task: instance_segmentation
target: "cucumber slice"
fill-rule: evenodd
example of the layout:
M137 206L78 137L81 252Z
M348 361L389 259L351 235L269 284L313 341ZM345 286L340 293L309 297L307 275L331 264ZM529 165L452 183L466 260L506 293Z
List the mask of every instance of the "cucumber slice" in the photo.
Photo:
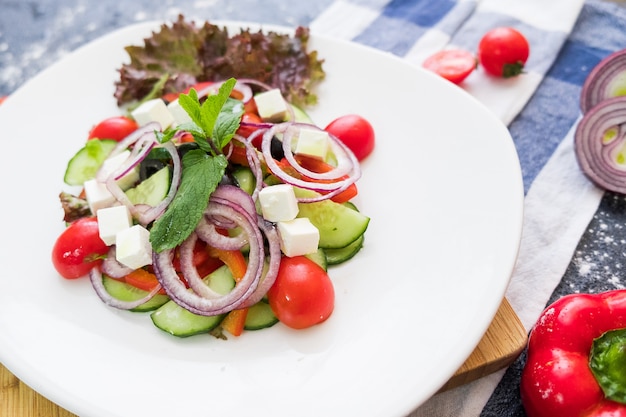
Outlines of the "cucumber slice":
M160 203L168 194L170 186L170 170L167 165L137 185L136 187L126 190L126 195L133 204L146 204L154 207Z
M64 182L69 185L74 186L80 186L86 181L94 178L97 171L116 145L116 141L108 139L103 140L95 139L87 141L84 147L79 150L69 161L64 176Z
M273 312L269 304L264 301L260 301L249 308L244 326L244 330L257 330L271 327L279 321Z
M202 333L208 333L219 325L225 316L224 314L213 316L203 316L192 313L170 300L158 309L152 312L150 316L155 326L164 331L178 337L187 337ZM204 280L211 289L221 294L226 294L234 288L235 282L233 277L228 267L224 265L219 268L207 276Z
M254 175L250 169L246 167L239 167L233 171L232 174L236 180L240 188L242 188L247 193L251 195L254 191L256 184L256 180Z
M360 235L354 242L343 248L329 249L325 249L326 257L328 265L337 265L350 259L356 255L360 251L363 246L364 239L364 235Z
M328 261L327 262L326 250L320 248L315 252L304 256L308 258L317 264L325 270L323 271L327 271Z
M319 202L309 203L299 203L299 212L297 217L308 217L312 224L316 226L320 233L320 241L318 247L326 249L343 248L351 244L364 234L369 224L370 218L355 210L342 204L336 203L331 200L324 200ZM297 197L310 197L318 194L313 191L294 187L295 192Z
M301 108L295 105L291 104L291 106L293 110L294 115L294 119L296 122L313 124L313 121L311 117Z
M145 297L148 293L147 291L137 288L131 285L104 275L103 278L103 285L107 292L112 296L123 301L134 301ZM164 304L169 301L169 296L162 294L157 294L148 301L129 311L141 312L145 312L154 310L160 307Z

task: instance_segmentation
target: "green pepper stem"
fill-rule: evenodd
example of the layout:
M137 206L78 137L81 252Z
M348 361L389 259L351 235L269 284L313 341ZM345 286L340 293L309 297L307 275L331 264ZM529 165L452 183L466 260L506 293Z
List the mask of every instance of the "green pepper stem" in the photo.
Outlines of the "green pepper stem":
M604 334L594 340L590 354L589 363L591 370L604 393L606 398L621 403L626 404L626 370L626 328L604 332Z

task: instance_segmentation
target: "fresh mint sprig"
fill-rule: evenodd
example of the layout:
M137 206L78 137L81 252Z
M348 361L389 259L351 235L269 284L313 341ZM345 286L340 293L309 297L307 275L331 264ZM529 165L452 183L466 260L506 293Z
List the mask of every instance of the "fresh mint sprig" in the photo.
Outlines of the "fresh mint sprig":
M222 179L229 162L221 150L231 141L239 126L243 109L239 102L229 98L236 81L231 78L221 85L217 94L207 96L203 103L200 103L197 93L193 88L188 94L180 94L179 103L193 121L177 128L191 133L199 148L186 153L182 160L181 182L174 198L162 216L155 221L150 232L150 239L153 249L157 252L174 248L182 243L195 229L207 206L210 195L217 187ZM174 134L169 132L166 141Z

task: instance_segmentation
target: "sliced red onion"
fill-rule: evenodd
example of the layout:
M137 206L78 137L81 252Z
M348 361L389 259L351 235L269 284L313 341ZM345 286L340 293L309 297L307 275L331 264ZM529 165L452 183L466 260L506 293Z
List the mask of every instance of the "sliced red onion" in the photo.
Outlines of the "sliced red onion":
M610 54L598 63L589 74L586 79L581 90L580 105L583 115L603 100L613 97L626 95L626 49Z
M116 246L113 244L110 248L106 258L103 261L101 268L103 273L113 278L121 278L127 275L133 271L133 269L126 266L117 261L116 256Z
M344 191L361 177L360 164L352 152L334 136L330 135L332 149L336 154L339 166L335 169L321 174L313 172L301 166L295 159L291 150L291 137L294 133L292 129L307 128L315 128L311 126L288 122L275 125L264 134L262 145L262 152L266 163L271 172L286 183L302 188L320 192L318 196L310 198L299 198L298 202L313 202L328 199ZM287 144L283 143L285 157L296 171L305 176L312 178L312 181L296 178L283 170L272 157L271 150L271 139L277 134L282 134L284 140ZM333 182L321 182L316 180L324 180Z
M585 175L601 188L618 193L626 194L626 137L625 133L626 115L626 96L621 96L604 100L588 111L579 122L574 137L575 153L579 164Z
M146 296L134 301L122 301L110 295L104 286L102 274L98 267L91 269L89 275L91 284L99 297L104 303L112 307L124 310L130 310L138 307L153 298L161 289L161 285L156 285Z
M259 284L253 294L245 300L239 308L244 308L249 307L257 303L266 295L270 288L274 283L276 279L280 265L282 254L280 246L280 239L275 225L259 217L258 223L259 227L263 232L268 242L269 248L269 257L267 269L266 269Z
M195 314L211 316L224 313L237 308L256 290L262 275L264 260L264 245L263 236L256 223L256 219L252 219L244 209L232 202L220 203L210 200L207 210L207 215L231 219L243 232L249 236L250 248L246 273L231 292L216 299L203 297L195 291L189 291L176 273L172 263L173 250L168 250L154 254L153 265L157 278L171 299L184 308ZM194 268L188 261L181 265L181 269ZM195 278L193 271L189 277Z
M182 165L180 157L174 144L170 140L162 145L170 154L172 161L172 176L169 190L167 195L160 203L155 206L139 212L137 218L140 223L145 226L153 221L165 211L175 196L181 181L182 171Z

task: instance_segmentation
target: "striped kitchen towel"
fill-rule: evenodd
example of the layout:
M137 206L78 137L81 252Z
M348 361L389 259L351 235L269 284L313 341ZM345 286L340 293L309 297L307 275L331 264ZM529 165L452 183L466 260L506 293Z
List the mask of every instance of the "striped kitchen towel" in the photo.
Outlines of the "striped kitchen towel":
M526 35L532 47L524 75L510 79L489 78L479 67L461 86L495 113L509 128L519 155L525 189L524 224L519 258L506 296L527 329L531 328L563 277L581 237L597 209L604 193L582 175L573 152L573 132L580 115L578 103L582 84L590 70L609 53L626 47L626 10L599 0L524 0L427 0L355 1L338 0L334 2L311 23L312 30L364 44L396 54L419 66L426 57L440 49L458 47L475 51L482 35L493 27L510 25ZM436 395L412 413L410 417L435 416L524 416L519 397L519 377L524 355L510 368L453 390Z

